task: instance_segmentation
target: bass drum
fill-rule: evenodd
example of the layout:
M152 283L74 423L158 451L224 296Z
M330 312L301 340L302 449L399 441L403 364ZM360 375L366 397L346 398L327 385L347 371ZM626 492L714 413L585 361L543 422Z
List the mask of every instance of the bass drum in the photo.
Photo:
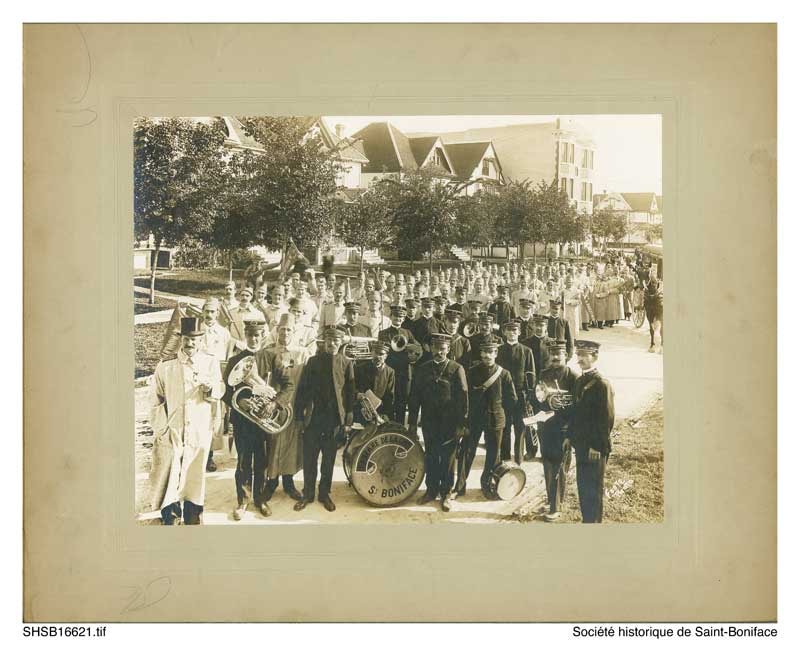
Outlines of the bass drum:
M424 480L424 452L419 442L402 425L392 422L388 422L380 426L368 425L362 430L351 435L343 451L343 466L346 477L357 493L369 504L379 507L388 507L400 505L414 495Z
M524 470L514 463L508 462L503 462L495 467L489 484L490 492L499 499L506 501L514 498L522 492L526 483L526 475Z

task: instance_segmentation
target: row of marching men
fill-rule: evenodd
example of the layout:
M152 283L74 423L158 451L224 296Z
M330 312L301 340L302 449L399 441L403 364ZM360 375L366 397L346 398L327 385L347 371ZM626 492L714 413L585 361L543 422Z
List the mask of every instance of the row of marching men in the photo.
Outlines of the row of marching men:
M559 303L554 300L552 316L508 319L502 325L505 342L494 334L497 324L492 313L479 313L475 330L463 330L464 314L452 306L441 319L431 316L425 303L420 319L409 319L404 305L392 306L389 324L370 346L370 360L352 361L341 349L355 338L369 336L353 316L358 314L358 304L349 305L349 322L324 329L322 345L302 346L295 343L299 320L290 313L282 315L271 342L264 345L265 323L259 319L246 320L244 348L217 320L221 303L213 298L204 303L202 319L182 318L178 355L158 364L152 382L153 467L151 473L152 502L166 524L201 522L205 489L204 466L213 467L209 457L222 440L226 405L231 403L232 390L220 368L224 361L228 373L245 357L252 356L263 385L253 387L258 393L295 411L290 428L272 437L235 410L229 411L229 425L237 451L235 481L237 502L232 517L241 520L251 504L264 516L272 514L268 503L281 484L299 512L317 498L329 512L336 509L330 496L333 468L340 437L352 429L354 406L359 394L370 390L381 398L381 412L386 418L408 423L411 432L421 426L426 456L426 488L424 503L440 498L443 511L449 510L456 495L466 493L466 481L482 436L488 450L480 484L485 493L492 466L512 456L512 430L514 460L533 459L536 443L522 419L534 385L560 356L565 365L575 344L586 357L598 351L595 343L573 344L568 323L558 316ZM564 465L544 451L549 444L539 432L552 512L564 495L556 491ZM604 465L610 446L606 438L587 451L593 463ZM602 493L584 516L597 522L602 516ZM296 488L293 476L303 470L303 492ZM570 380L566 373L559 379L562 389ZM602 416L613 421L613 405ZM606 380L595 380L600 385L611 391ZM579 493L582 485L579 453ZM593 450L604 459L595 461Z

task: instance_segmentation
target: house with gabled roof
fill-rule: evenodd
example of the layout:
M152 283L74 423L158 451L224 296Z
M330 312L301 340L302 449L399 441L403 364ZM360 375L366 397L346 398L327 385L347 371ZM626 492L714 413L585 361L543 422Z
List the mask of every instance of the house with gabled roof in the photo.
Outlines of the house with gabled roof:
M629 227L629 231L624 240L620 244L624 246L639 246L649 243L647 233L650 225L657 225L662 223L661 205L661 197L652 192L621 193L605 191L594 196L594 210L611 210L625 213Z
M453 166L442 140L439 136L408 137L389 122L372 122L352 135L351 139L359 143L368 161L362 172L361 188L367 188L373 182L388 176L396 177L408 172L423 168L440 168L445 176L455 178Z
M464 191L465 195L471 195L480 190L490 189L497 183L505 183L502 168L494 144L490 141L469 142L445 144L445 148L453 165L454 173L459 180L473 182L465 187Z

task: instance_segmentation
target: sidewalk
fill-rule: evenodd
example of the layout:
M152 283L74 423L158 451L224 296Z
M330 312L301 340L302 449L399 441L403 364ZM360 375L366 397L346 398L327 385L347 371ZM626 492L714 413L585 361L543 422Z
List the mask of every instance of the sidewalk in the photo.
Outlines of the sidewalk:
M391 508L370 507L348 485L342 469L341 450L337 456L331 496L337 506L335 513L329 513L316 501L300 513L292 509L294 502L279 489L270 504L273 514L265 519L251 507L242 521L234 521L231 514L235 501L234 473L236 461L233 455L219 450L214 458L219 470L207 475L206 504L203 521L207 524L235 524L256 525L357 523L364 524L438 523L483 523L516 522L514 514L518 510L536 508L545 501L542 466L538 460L522 464L527 476L526 488L513 501L486 501L481 494L479 482L485 451L479 448L468 482L467 497L456 500L451 512L443 513L437 503L421 506L414 504L424 490L424 484L406 506ZM663 355L647 353L649 338L646 328L635 329L630 323L625 322L613 328L582 333L577 338L596 340L602 344L598 369L609 378L614 388L617 420L636 419L644 408L659 394L663 393ZM137 499L144 494L149 466L149 450L146 444L151 441L147 419L147 388L136 388ZM157 522L158 513L140 515L140 522ZM302 472L294 477L297 487L302 488Z

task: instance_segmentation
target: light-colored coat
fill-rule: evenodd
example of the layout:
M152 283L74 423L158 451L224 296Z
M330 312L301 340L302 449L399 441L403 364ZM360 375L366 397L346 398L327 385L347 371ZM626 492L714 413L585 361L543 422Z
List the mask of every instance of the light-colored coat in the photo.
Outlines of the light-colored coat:
M224 392L219 360L203 352L196 352L191 364L181 350L176 358L159 363L151 380L151 425L154 433L152 465L150 474L151 508L156 511L176 502L188 500L197 505L204 505L205 481L205 468L212 437L215 405ZM204 380L212 384L211 392L206 394L199 385Z

